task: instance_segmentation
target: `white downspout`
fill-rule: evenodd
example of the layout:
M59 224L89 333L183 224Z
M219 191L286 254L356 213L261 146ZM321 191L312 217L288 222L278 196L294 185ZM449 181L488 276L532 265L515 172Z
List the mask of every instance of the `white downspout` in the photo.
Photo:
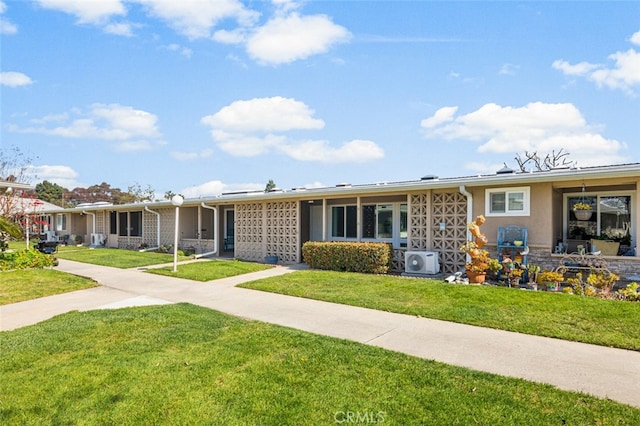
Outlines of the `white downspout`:
M217 207L209 206L202 202L200 207L214 211L214 250L210 252L203 253L193 256L197 259L202 257L209 256L217 254L218 250L219 241L218 240L218 211Z
M466 197L467 201L467 223L471 223L473 220L473 195L467 191L464 185L460 185L459 189L460 193ZM467 226L467 240L471 239L470 238L470 232ZM471 260L469 254L467 254L467 261Z
M149 209L145 204L144 209L144 210L157 216L157 240L156 247L144 249L140 251L150 251L157 250L160 246L161 245L160 240L160 213Z
M88 211L83 210L82 214L88 214L92 215L92 234L95 234L96 232L96 217L95 213L91 212L86 212ZM90 242L93 243L93 241ZM90 245L92 244L87 244Z

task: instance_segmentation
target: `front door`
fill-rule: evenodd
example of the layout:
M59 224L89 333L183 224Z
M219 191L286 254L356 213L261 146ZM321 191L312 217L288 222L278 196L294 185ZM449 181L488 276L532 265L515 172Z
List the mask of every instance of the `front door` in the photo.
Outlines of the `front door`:
M234 249L235 227L235 220L234 209L225 210L224 237L224 244L223 251L229 251Z

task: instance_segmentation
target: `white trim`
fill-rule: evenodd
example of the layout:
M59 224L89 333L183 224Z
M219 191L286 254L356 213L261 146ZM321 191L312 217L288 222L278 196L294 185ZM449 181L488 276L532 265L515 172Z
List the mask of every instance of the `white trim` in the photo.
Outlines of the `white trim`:
M530 187L513 187L491 188L485 189L485 217L501 217L524 216L530 216ZM491 212L491 195L496 193L505 193L505 212ZM521 192L523 195L523 210L509 210L508 199L510 194L516 194Z

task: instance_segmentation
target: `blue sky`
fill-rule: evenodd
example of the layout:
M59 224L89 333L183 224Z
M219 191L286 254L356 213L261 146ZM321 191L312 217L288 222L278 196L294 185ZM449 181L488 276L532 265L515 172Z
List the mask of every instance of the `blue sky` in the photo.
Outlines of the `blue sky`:
M282 189L420 179L424 175L452 177L495 172L506 163L515 169L514 155L529 150L544 154L563 148L579 166L640 162L640 2L447 2L409 1L69 0L0 0L0 45L1 148L18 147L33 158L32 184L46 179L70 189L105 182L122 189L134 184L152 187L160 198L168 189L191 197L245 189L262 189L270 178Z

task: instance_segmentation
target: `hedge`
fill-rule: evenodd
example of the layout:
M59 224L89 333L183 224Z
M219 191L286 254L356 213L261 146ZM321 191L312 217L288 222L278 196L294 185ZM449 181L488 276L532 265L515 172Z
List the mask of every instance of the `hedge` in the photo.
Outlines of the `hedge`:
M302 248L302 253L303 259L311 268L317 269L354 272L378 274L385 274L389 271L393 257L393 250L392 245L385 243L339 242L306 242Z

